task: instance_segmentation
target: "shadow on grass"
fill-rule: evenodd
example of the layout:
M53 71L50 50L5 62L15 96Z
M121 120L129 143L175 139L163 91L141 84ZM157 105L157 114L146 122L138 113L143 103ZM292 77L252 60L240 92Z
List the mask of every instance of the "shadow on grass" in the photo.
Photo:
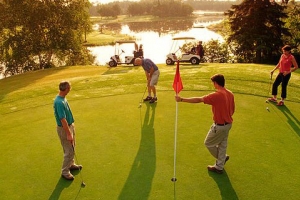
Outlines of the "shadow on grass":
M154 176L156 167L156 162L155 139L154 122L155 116L155 112L156 104L145 103L143 106L146 105L147 107L145 114L144 120L142 123L142 115L141 118L141 137L140 146L132 166L131 170L124 186L118 198L119 200L123 200L127 199L134 200L134 199L141 200L148 199L149 195L151 191L152 184L152 180ZM142 112L141 109L140 107L140 112Z
M285 116L287 120L287 122L290 126L290 129L293 130L300 136L300 123L299 121L290 110L287 106L276 106L276 108L282 112ZM283 118L282 120L284 121Z
M72 181L69 181L64 179L60 177L60 178L57 183L51 195L48 200L56 200L60 199L60 196L62 192L65 188L67 188L71 185Z
M220 194L222 198L222 200L237 200L239 199L235 191L225 170L223 174L217 174L213 172L210 172L208 171L209 176L212 177L217 184L220 191Z

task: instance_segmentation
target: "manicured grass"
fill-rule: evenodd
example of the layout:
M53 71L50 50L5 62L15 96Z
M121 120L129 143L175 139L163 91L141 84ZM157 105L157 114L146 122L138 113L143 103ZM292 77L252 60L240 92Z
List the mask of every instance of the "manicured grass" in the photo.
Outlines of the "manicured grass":
M105 30L102 33L98 31L92 31L91 33L87 34L87 42L82 45L89 46L97 46L110 45L114 45L117 40L131 40L135 39L131 36L130 36L123 34L117 34L111 31Z
M205 136L212 122L211 107L206 105L178 103L178 123L176 176L178 180L175 186L171 181L173 170L175 106L174 93L172 85L176 66L159 65L161 73L158 89L158 101L156 105L142 104L142 108L137 108L145 88L145 77L141 67L119 67L113 68L88 66L82 67L64 67L32 72L0 80L0 135L1 165L0 182L0 199L81 199L85 200L102 199L176 199L234 199L299 199L300 173L297 167L300 162L298 154L300 147L300 115L299 111L300 97L300 76L298 72L292 74L288 91L286 106L279 108L273 104L265 104L270 84L269 72L275 66L248 64L203 64L199 66L181 65L181 75L184 86L181 96L199 96L214 91L209 77L216 73L223 73L226 78L226 86L235 93L236 103L236 110L233 127L230 133L228 151L230 158L225 167L226 173L220 175L207 172L206 166L215 162L203 144ZM60 169L63 155L57 134L52 105L57 92L57 86L60 81L68 79L72 84L72 90L67 97L72 108L75 117L77 141L76 151L78 160L83 166L82 176L86 185L85 189L80 187L81 181L79 173L72 183L60 178Z

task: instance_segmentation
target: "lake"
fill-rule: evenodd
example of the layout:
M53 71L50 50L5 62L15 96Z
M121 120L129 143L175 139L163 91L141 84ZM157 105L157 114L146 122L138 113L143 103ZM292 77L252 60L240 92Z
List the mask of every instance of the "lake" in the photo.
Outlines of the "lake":
M126 34L135 38L138 45L142 44L144 51L144 57L149 58L156 63L165 63L166 55L170 52L172 45L172 37L194 37L197 41L201 41L205 42L213 39L223 41L223 37L215 32L208 29L207 26L213 23L219 23L223 18L223 16L214 12L210 12L196 11L195 13L200 16L196 19L192 20L188 19L178 20L168 20L152 22L138 22L123 24L114 24L113 27L106 27L117 31L122 34ZM90 47L88 48L95 57L95 65L106 65L109 61L111 56L115 55L115 47L110 45L105 46ZM120 57L124 59L125 56L133 56L134 47L122 46L121 48L126 53L122 53Z
M211 39L223 41L223 37L215 32L207 29L208 25L221 22L224 16L222 12L195 11L194 14L198 16L196 19L187 19L165 20L150 22L115 23L109 24L104 27L110 30L135 37L138 45L143 44L144 58L149 58L158 64L165 63L166 56L171 50L173 37L184 36L195 37L195 39L205 42L211 40ZM115 50L114 46L106 46L90 47L88 48L95 57L95 65L107 65L111 56L115 55ZM125 46L121 48L125 51L120 57L124 60L124 56L133 56L134 46ZM0 79L2 79L4 75L0 74Z

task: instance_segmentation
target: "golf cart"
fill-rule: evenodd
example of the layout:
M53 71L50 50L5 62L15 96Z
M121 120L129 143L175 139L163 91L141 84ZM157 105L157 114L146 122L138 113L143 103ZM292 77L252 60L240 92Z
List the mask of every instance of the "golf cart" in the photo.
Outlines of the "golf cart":
M177 60L180 62L187 62L192 64L193 65L199 64L200 62L200 56L196 54L195 48L196 44L196 39L193 37L174 37L170 53L167 55L166 64L169 65L174 65L174 64Z
M135 58L139 57L143 57L143 52L142 48L138 49L138 47L137 43L133 40L129 40L125 41L116 41L115 44L115 52L114 56L111 57L109 63L107 64L111 67L115 67L118 65L125 64L130 65L128 64L133 64L134 66L134 62ZM128 52L132 52L132 55L122 56L121 55L125 53L124 49ZM142 46L141 44L140 47Z

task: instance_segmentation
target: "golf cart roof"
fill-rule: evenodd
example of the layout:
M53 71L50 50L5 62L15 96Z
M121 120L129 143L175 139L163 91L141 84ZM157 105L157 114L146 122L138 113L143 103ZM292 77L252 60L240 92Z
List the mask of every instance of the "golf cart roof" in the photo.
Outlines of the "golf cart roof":
M116 44L119 43L119 44L126 43L136 43L136 41L132 40L120 40L115 42Z
M195 38L193 37L176 37L172 38L172 40L195 40Z

